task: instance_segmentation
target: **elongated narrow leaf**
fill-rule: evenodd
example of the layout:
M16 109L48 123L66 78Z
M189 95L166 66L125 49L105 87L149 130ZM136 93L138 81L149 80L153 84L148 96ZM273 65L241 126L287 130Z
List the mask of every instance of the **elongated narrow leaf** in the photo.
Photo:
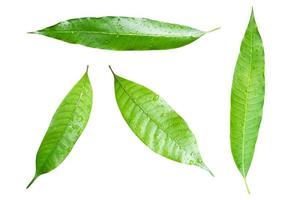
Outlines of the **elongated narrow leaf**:
M185 26L157 21L143 18L121 17L108 16L110 17L90 18L82 18L67 20L33 33L36 33L68 42L71 43L84 45L89 47L113 50L151 50L170 49L180 47L189 44L205 34L207 32L200 31L196 29Z
M241 45L240 52L237 62L233 79L231 98L231 148L234 160L240 172L244 178L248 192L250 192L246 181L246 177L252 161L262 116L265 90L264 65L264 52L262 40L256 24L253 11L243 40Z
M50 125L42 142L37 153L36 160L36 172L34 177L27 187L27 188L33 183L35 179L41 175L49 172L57 167L67 157L70 152L83 131L88 121L90 115L92 104L92 90L87 71L83 76L66 96L56 111L51 121Z
M208 171L212 174L203 161L198 150L197 141L186 123L162 98L148 88L123 78L113 73L115 82L115 92L116 100L123 117L136 136L153 151L165 157L175 161L191 165L196 165Z

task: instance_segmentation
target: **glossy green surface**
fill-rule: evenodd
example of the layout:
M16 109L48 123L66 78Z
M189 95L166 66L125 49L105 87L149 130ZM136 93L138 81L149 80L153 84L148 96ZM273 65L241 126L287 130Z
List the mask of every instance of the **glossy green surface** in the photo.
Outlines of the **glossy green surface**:
M234 160L238 169L244 178L246 184L247 186L246 177L250 167L254 152L260 125L262 117L265 91L264 62L264 52L262 40L257 27L254 16L253 11L252 12L251 17L240 48L240 52L234 74L231 97L231 148ZM249 189L247 185L248 193Z
M35 179L41 175L49 172L57 167L67 157L70 152L83 131L88 121L90 114L92 106L92 90L90 82L88 76L87 71L80 80L76 84L67 95L62 102L56 111L52 119L49 127L44 137L37 153L36 160L36 172L34 177L27 187L27 188L33 183Z
M170 49L180 47L188 44L196 40L206 33L190 27L142 18L120 17L108 16L110 17L90 18L81 18L68 20L35 32L32 32L54 38L71 43L84 45L89 47L113 50L151 50Z
M165 157L175 161L191 165L195 165L207 170L211 173L204 163L199 153L197 143L195 138L185 121L159 96L154 92L143 86L123 78L114 74L115 84L115 92L116 100L123 117L129 126L139 139L153 151Z

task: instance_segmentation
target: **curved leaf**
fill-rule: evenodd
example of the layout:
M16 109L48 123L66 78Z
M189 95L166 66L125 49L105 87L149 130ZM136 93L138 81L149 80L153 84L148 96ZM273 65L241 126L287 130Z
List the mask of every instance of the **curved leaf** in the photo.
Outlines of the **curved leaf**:
M236 66L233 79L231 98L231 148L234 160L240 172L244 178L249 193L249 189L247 185L246 178L253 156L263 112L263 108L265 88L264 67L264 53L263 44L256 24L253 11L252 12L250 21L240 48L240 52Z
M131 129L142 142L155 152L165 157L175 161L191 165L196 165L208 171L212 174L203 161L198 150L197 142L194 136L185 121L159 96L148 88L118 76L113 72L114 76L116 100L123 117Z
M67 95L62 102L56 111L52 119L49 127L44 137L37 153L36 160L36 172L34 177L27 187L28 188L34 182L36 178L43 174L47 173L54 169L67 157L70 152L83 131L88 121L90 114L92 106L92 90L87 71L80 80L76 84Z
M142 18L123 17L107 16L109 17L91 18L80 18L64 21L33 33L37 33L43 35L54 38L70 43L79 44L95 48L114 50L151 50L170 49L180 47L189 44L205 34L207 32L200 31L196 29L185 26L163 22Z

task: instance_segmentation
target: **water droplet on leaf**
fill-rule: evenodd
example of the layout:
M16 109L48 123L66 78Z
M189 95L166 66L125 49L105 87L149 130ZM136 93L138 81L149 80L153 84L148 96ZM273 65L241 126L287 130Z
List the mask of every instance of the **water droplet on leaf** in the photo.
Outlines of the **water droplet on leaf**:
M153 96L152 100L156 101L160 98L158 97L160 96L156 95L154 96Z

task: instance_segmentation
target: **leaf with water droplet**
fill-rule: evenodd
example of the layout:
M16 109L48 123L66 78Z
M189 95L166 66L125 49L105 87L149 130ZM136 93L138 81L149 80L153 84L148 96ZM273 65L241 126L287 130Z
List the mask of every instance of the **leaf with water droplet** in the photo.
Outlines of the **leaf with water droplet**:
M155 152L169 159L186 164L198 166L206 170L212 174L203 161L199 152L196 139L184 119L179 115L158 95L149 89L136 83L123 78L113 73L115 86L115 97L121 113L124 119L131 129L142 142Z
M108 16L110 17L90 18L80 18L68 20L32 33L35 33L58 39L69 43L85 45L86 46L96 48L114 50L156 50L177 48L188 44L196 40L205 34L212 31L202 31L186 26L142 18L120 17Z
M154 95L152 99L154 100L152 101L156 101L160 98L159 97L158 95Z
M32 183L41 175L49 172L54 169L63 162L70 152L83 131L88 121L90 114L92 106L92 88L89 80L88 69L83 76L76 84L67 95L61 103L54 115L52 119L49 127L43 139L36 156L36 171L34 177L27 187L28 189Z
M252 12L249 23L240 48L240 52L235 69L233 80L231 96L231 132L230 136L231 140L231 150L235 163L243 177L247 187L248 192L250 192L246 179L252 160L258 135L260 125L262 118L264 100L265 88L264 66L265 64L263 43L256 24L253 11Z

